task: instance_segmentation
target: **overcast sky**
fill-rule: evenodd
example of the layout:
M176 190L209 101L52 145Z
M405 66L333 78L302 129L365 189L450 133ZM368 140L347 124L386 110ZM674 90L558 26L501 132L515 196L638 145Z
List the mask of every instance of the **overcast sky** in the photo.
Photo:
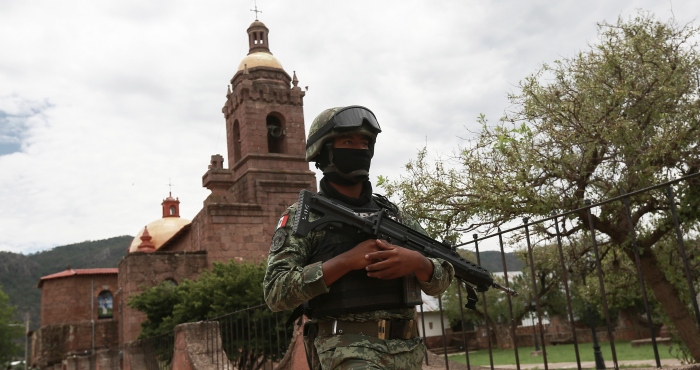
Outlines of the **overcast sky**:
M221 112L228 83L248 49L246 29L255 18L253 0L187 1L168 0L132 1L26 1L0 0L0 251L30 253L72 243L135 234L147 223L161 217L160 203L168 194L170 181L173 195L181 200L181 216L192 220L209 192L200 185L212 154L226 155L224 118ZM385 1L259 0L260 18L270 30L269 47L290 75L296 70L301 86L309 86L303 105L307 129L314 116L327 107L357 104L373 109L384 131L379 138L371 175L401 176L403 166L425 144L433 153L450 153L477 128L476 117L483 112L491 122L497 121L508 106L506 93L515 91L517 83L544 63L574 55L596 40L596 23L634 16L638 9L650 11L664 21L674 16L681 25L700 16L700 1L619 0L533 1L511 0Z

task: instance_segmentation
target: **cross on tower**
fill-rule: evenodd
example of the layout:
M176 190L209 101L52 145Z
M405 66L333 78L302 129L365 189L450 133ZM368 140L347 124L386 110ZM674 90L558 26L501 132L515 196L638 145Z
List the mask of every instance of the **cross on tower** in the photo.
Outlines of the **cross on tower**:
M254 9L249 10L252 11L254 11L256 16L256 22L258 19L258 13L262 13L262 11L259 11L257 8L257 1L255 1L255 5Z
M169 184L168 182L169 190L169 196L172 196L172 188L173 184L171 183L171 179L169 179Z

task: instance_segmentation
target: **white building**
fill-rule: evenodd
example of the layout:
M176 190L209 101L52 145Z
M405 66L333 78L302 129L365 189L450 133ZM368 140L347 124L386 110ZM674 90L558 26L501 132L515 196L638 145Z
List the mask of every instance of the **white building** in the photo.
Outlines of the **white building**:
M422 308L423 312L421 315L421 306L416 306L416 310L418 314L418 329L421 337L425 337L442 336L442 331L450 328L447 316L443 314L442 325L440 319L440 311L438 298L427 295L422 292L422 297L423 303ZM423 329L425 327L425 334L424 336Z

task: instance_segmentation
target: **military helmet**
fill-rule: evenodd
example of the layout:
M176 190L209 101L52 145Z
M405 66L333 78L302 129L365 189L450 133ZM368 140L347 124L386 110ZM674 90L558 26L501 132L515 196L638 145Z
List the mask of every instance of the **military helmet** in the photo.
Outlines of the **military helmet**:
M373 144L376 139L377 134L382 132L374 114L367 108L360 106L348 106L346 107L338 107L326 109L315 118L310 128L306 146L306 161L311 162L320 154L324 145L328 140L341 135L349 133L361 133L368 136Z

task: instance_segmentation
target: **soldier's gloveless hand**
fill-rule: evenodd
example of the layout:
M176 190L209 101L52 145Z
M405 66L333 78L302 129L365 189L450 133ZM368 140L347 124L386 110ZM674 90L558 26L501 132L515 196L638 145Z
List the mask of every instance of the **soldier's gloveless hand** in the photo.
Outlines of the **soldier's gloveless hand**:
M364 269L370 264L378 261L366 258L367 255L380 250L376 240L371 239L362 242L350 250L338 255L323 263L322 267L323 271L324 280L327 286L328 286L350 271Z
M414 272L417 278L422 281L429 281L432 277L434 266L428 259L418 252L407 249L394 245L382 240L377 240L376 244L379 250L368 254L364 257L369 261L375 261L365 267L368 272L368 276L381 279L392 279L404 276Z

